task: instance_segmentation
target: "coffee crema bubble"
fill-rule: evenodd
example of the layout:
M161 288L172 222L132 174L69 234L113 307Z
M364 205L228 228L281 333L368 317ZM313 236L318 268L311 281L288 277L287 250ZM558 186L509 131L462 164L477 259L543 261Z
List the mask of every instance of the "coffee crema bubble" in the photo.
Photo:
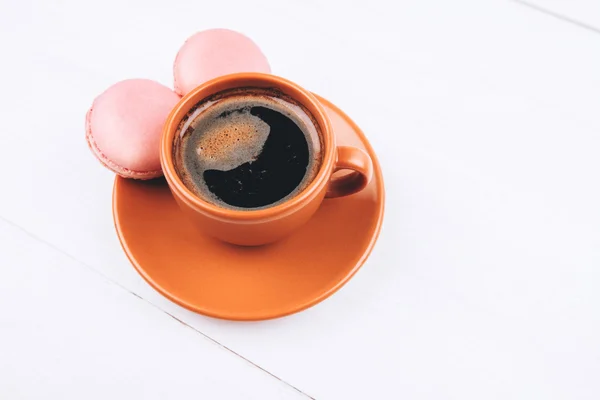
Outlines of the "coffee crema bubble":
M243 88L221 92L202 101L189 112L180 125L178 133L175 137L173 152L175 169L185 186L197 196L211 203L230 209L257 209L270 207L281 203L295 196L310 184L318 172L321 165L321 136L317 125L308 111L292 99L274 90L251 88Z

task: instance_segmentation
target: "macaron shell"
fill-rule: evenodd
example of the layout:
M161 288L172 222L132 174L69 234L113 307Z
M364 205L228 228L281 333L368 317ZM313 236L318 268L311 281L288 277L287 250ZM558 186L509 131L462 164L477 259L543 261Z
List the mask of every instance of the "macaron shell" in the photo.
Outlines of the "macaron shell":
M197 33L189 38L178 52L174 65L174 83L175 91L183 96L196 87L209 80L227 74L242 72L254 72L271 73L271 68L265 56L260 49L251 39L240 33L226 29L211 29Z
M86 137L91 150L105 166L122 176L143 179L148 179L162 175L159 154L159 146L163 125L169 113L181 98L171 90L155 81L140 79L133 79L120 82L112 86L96 98L86 117Z
M120 176L126 178L130 178L143 180L152 179L163 175L162 170L142 172L138 171L134 171L120 166L112 162L98 147L93 138L91 131L90 120L92 111L92 107L86 114L86 140L89 148L103 166Z

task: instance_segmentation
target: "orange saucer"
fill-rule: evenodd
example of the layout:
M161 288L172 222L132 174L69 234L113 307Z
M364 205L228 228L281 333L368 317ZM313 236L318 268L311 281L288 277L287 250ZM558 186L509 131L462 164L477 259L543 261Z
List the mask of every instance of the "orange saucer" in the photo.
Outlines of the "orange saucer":
M359 193L343 198L325 200L313 218L291 236L270 245L255 247L240 247L224 243L201 234L183 217L164 180L140 181L116 177L113 194L113 212L116 229L123 248L131 262L144 279L159 292L176 303L195 312L214 317L235 320L259 320L280 317L300 311L318 303L332 294L348 281L363 264L374 246L382 224L384 205L384 190L381 170L374 152L361 130L340 110L326 100L317 96L328 113L339 145L353 145L366 150L374 162L374 176L368 187Z

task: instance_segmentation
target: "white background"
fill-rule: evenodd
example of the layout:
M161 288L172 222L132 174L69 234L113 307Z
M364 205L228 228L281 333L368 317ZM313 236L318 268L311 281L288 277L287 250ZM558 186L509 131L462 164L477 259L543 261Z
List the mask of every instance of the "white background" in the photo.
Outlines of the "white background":
M0 9L0 311L0 399L142 398L147 399L599 399L600 391L600 8L595 0L531 0L530 5L508 0L323 1L319 0L183 1L0 1ZM237 323L207 318L180 308L157 294L136 274L121 250L111 221L112 174L101 167L88 150L84 138L84 116L94 97L117 80L142 76L172 86L172 62L180 45L193 32L212 27L226 27L244 32L262 46L276 73L295 81L339 105L363 128L381 160L387 193L383 231L371 257L355 277L330 299L300 314L267 322Z

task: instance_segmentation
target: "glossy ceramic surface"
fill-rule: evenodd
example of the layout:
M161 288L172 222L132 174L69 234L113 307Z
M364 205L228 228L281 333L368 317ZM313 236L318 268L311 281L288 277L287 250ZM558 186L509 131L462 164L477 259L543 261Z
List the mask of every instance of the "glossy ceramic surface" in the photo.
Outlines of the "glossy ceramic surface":
M198 313L214 317L235 320L259 320L279 317L303 310L325 299L347 282L362 265L372 250L380 230L384 208L384 188L381 170L373 150L362 132L344 113L327 101L318 97L329 117L339 145L357 147L367 151L373 162L374 176L364 190L350 196L325 200L312 218L290 236L269 245L254 247L244 247L231 245L201 234L184 216L163 179L143 182L116 177L113 196L113 210L116 229L123 247L133 265L146 281L165 296L180 305Z

